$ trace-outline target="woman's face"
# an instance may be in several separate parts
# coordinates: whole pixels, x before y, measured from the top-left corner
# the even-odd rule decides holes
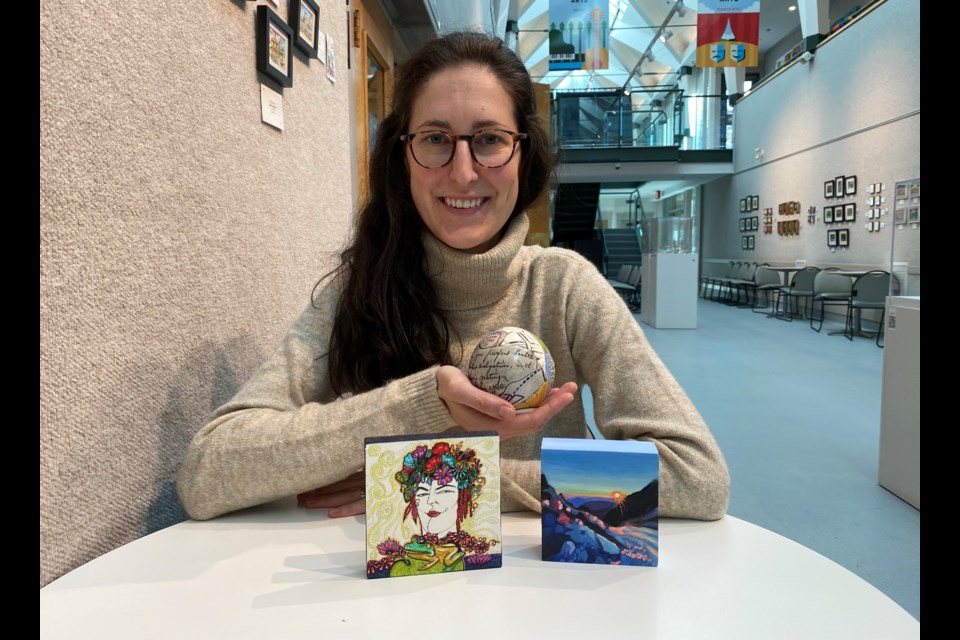
[[[423,533],[432,533],[441,536],[456,529],[458,493],[457,483],[453,482],[442,486],[436,480],[432,480],[428,483],[423,481],[416,490],[415,495],[417,512],[423,528]]]
[[[472,253],[481,253],[495,246],[518,198],[520,154],[519,144],[512,159],[502,167],[486,168],[473,161],[467,140],[457,140],[455,156],[445,167],[425,169],[414,160],[408,143],[406,153],[406,162],[410,176],[412,198],[421,218],[434,236],[452,248]],[[440,71],[427,82],[414,102],[408,133],[440,131],[454,135],[471,134],[488,129],[498,129],[517,132],[512,100],[496,78],[488,69],[475,65],[464,65]]]

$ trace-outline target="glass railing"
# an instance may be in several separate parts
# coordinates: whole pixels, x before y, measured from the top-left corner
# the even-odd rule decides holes
[[[679,89],[644,92],[635,91],[629,96],[618,90],[559,92],[554,93],[551,115],[553,138],[558,149],[597,148],[674,148],[686,150],[732,149],[732,113],[724,96],[686,96]]]

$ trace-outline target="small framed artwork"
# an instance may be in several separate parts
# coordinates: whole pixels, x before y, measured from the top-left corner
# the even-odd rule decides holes
[[[293,71],[292,61],[293,31],[277,14],[265,5],[259,5],[257,9],[257,70],[274,80],[284,87],[291,87],[293,83],[292,75]]]
[[[837,176],[834,181],[834,189],[835,197],[843,197],[845,194],[844,188],[845,188],[845,176]]]
[[[476,431],[451,437],[447,434],[406,435],[365,438],[366,577],[372,579],[413,576],[498,568],[502,566],[500,441],[497,432]]]
[[[876,192],[876,184],[870,184],[868,190],[869,193],[872,194]]]
[[[834,180],[829,180],[824,183],[824,198],[834,198]]]
[[[823,218],[825,223],[834,223],[834,207],[829,206],[824,208]]]
[[[752,235],[747,237],[748,239],[748,250],[754,250],[755,248],[755,236]]]
[[[739,230],[741,233],[745,231],[746,222],[746,218],[741,218],[739,221]]]
[[[857,180],[856,176],[846,176],[845,179],[844,193],[847,196],[855,195],[857,191]]]
[[[759,228],[759,217],[755,215],[752,219],[752,230],[756,232]]]
[[[289,15],[290,25],[294,33],[294,44],[310,58],[318,58],[319,40],[319,9],[317,3],[313,0],[291,0],[289,4]]]
[[[871,224],[872,224],[872,230],[875,231],[880,231],[880,221],[878,220],[873,220]]]
[[[795,235],[799,235],[800,227],[800,220],[798,219],[794,219],[796,220],[793,220],[794,233]]]
[[[919,182],[915,182],[910,184],[910,191],[909,193],[910,197],[921,197],[921,188]]]
[[[895,197],[899,199],[906,198],[907,196],[907,184],[899,184],[896,186]]]
[[[896,208],[895,211],[895,220],[894,218],[896,224],[904,224],[906,220],[906,208]]]
[[[907,223],[920,223],[920,206],[912,206],[907,209]]]
[[[747,199],[741,199],[740,202],[740,211],[741,213],[745,213],[747,209]]]
[[[837,230],[828,230],[827,235],[827,244],[829,247],[833,247],[837,246]]]
[[[844,206],[844,221],[847,222],[855,221],[856,215],[856,203],[849,203]]]
[[[750,210],[755,211],[759,210],[759,196],[757,195],[753,195],[751,201],[752,206]]]
[[[745,250],[747,249],[748,241],[748,236],[742,236],[741,241],[741,247],[744,251]]]
[[[778,221],[777,224],[777,231],[778,235],[784,235],[783,232],[783,221]]]
[[[849,229],[839,229],[837,235],[837,240],[838,246],[844,247],[849,246]]]

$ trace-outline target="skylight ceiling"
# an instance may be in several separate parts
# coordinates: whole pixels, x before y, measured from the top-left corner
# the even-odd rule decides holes
[[[551,23],[549,15],[549,0],[518,0],[519,18],[519,52],[535,81],[548,84],[555,90],[624,89],[630,75],[645,52],[649,49],[653,59],[645,61],[626,87],[632,89],[674,86],[677,72],[681,65],[694,63],[696,42],[696,11],[688,9],[683,17],[676,12],[665,26],[664,21],[677,2],[673,0],[610,0],[608,12],[603,19],[610,21],[608,68],[603,70],[548,70],[548,34]],[[584,39],[588,36],[578,26],[571,32],[566,28],[567,41]],[[665,42],[657,38],[662,28]]]

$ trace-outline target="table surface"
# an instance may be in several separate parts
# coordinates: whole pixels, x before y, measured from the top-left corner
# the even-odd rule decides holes
[[[206,522],[187,521],[136,540],[70,572],[40,590],[40,637],[44,639],[255,638],[401,638],[416,633],[417,638],[564,637],[580,635],[642,638],[885,639],[920,638],[920,623],[876,588],[834,562],[782,536],[733,517],[714,522],[663,519],[660,524],[660,567],[595,566],[540,561],[540,520],[535,514],[505,514],[503,519],[504,557],[501,569],[372,580],[365,578],[364,518],[330,520],[322,512],[300,509],[292,498]]]

